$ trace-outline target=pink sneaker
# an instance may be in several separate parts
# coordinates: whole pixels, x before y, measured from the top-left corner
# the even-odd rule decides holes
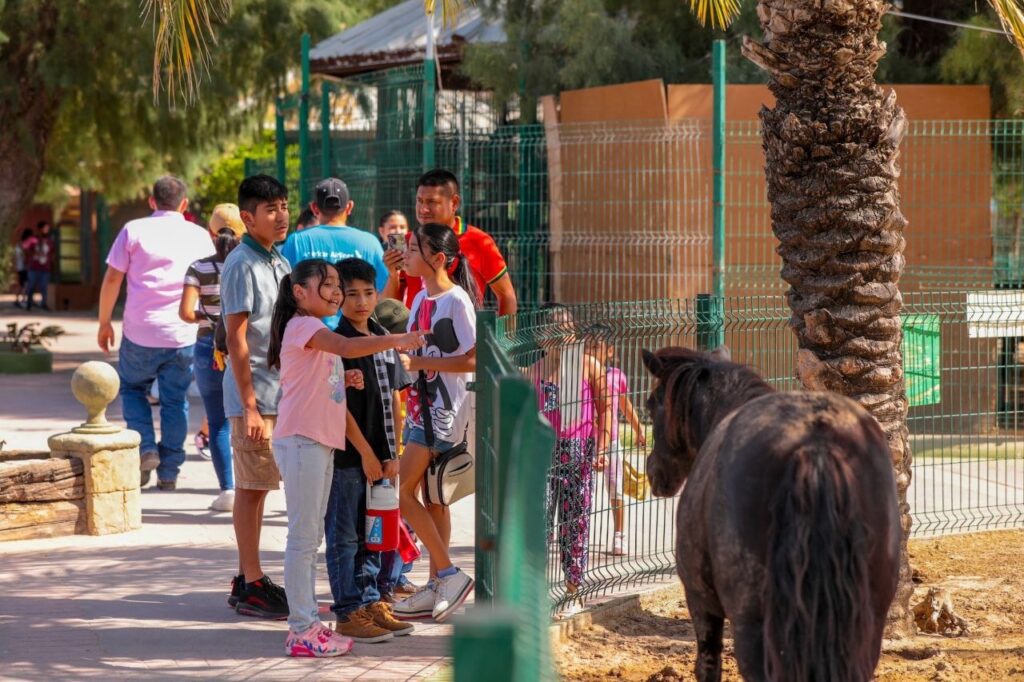
[[[318,621],[311,626],[304,632],[297,634],[290,631],[286,640],[286,653],[293,657],[334,657],[347,654],[353,646],[353,639],[337,634]]]

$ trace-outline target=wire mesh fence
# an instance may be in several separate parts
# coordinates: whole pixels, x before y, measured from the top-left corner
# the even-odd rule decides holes
[[[625,123],[502,125],[503,114],[490,103],[486,93],[452,92],[438,98],[437,126],[429,139],[433,164],[451,169],[461,179],[463,218],[490,233],[504,253],[522,305],[533,308],[546,301],[573,303],[660,298],[687,298],[711,290],[712,249],[710,127],[706,120],[687,120],[655,124]],[[1021,287],[1024,282],[1024,121],[981,121],[911,121],[901,152],[901,207],[908,220],[904,292]],[[311,177],[288,181],[312,185],[327,172],[346,180],[356,205],[350,223],[372,229],[381,213],[394,208],[413,214],[416,181],[427,159],[418,67],[406,67],[384,76],[331,84],[327,135],[314,129],[307,165]],[[726,128],[725,293],[731,296],[774,294],[784,290],[765,188],[764,163],[757,121],[731,121]],[[270,170],[274,160],[251,160],[249,167]]]
[[[782,296],[728,297],[721,316],[707,317],[693,300],[656,300],[546,308],[497,321],[499,350],[534,383],[539,409],[553,425],[558,439],[554,451],[521,453],[521,461],[548,467],[547,488],[535,491],[535,503],[545,503],[548,522],[548,584],[555,609],[572,602],[675,573],[675,500],[651,498],[645,484],[646,441],[652,439],[644,405],[652,384],[641,363],[641,350],[671,345],[698,347],[717,323],[735,361],[752,365],[778,390],[800,390],[794,375],[796,340],[789,328],[790,312]],[[913,479],[908,495],[916,537],[1024,525],[1024,291],[986,292],[961,291],[908,293],[903,314],[903,352],[907,386]],[[600,429],[614,423],[607,449],[602,448]],[[603,411],[602,401],[617,402],[618,410]],[[603,470],[594,468],[603,452]]]

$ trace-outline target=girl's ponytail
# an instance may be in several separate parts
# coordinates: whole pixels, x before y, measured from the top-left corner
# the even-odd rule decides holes
[[[286,274],[280,282],[278,295],[273,311],[270,329],[270,338],[267,358],[268,366],[272,369],[280,369],[280,357],[283,338],[286,326],[291,319],[298,311],[298,306],[292,290],[292,278],[290,274]]]
[[[477,284],[467,260],[460,250],[454,260],[454,268],[449,270],[452,281],[464,289],[474,303],[474,307],[478,308],[483,296],[482,292],[477,291]]]

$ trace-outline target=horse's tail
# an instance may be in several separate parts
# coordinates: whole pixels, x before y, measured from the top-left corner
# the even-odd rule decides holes
[[[772,518],[768,537],[769,551],[764,594],[765,601],[763,635],[766,679],[781,682],[866,682],[874,674],[871,647],[871,604],[865,542],[866,530],[856,508],[854,474],[843,452],[827,444],[806,444],[795,451],[772,501]]]

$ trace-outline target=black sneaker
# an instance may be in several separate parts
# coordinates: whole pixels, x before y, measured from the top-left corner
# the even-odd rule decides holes
[[[272,583],[267,576],[263,577],[253,582],[246,582],[241,589],[235,609],[238,614],[260,618],[279,620],[287,619],[289,612],[288,605],[283,589]]]
[[[244,574],[240,574],[233,577],[231,581],[231,588],[227,602],[229,607],[234,608],[237,604],[245,583],[244,580]]]

